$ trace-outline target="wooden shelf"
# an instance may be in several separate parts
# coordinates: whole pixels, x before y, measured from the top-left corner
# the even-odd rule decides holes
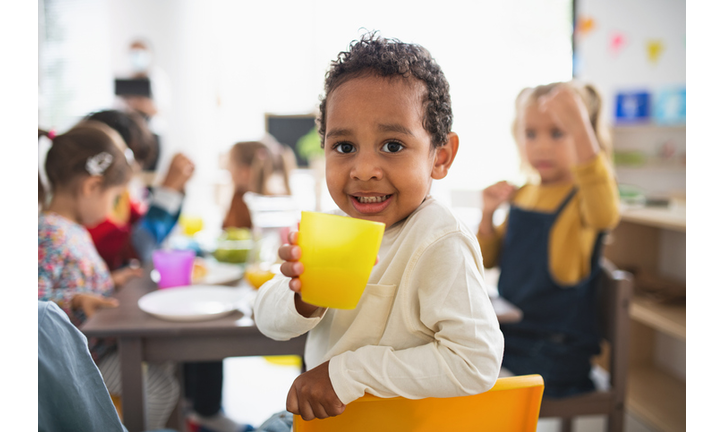
[[[638,296],[634,296],[630,306],[630,314],[631,318],[669,335],[684,341],[686,340],[686,305],[677,305],[663,304]]]
[[[653,173],[673,173],[686,174],[686,166],[680,163],[655,163],[646,163],[639,165],[627,165],[617,164],[615,167],[616,171],[620,173],[642,172]]]
[[[686,233],[686,212],[685,208],[675,209],[652,207],[643,207],[641,208],[622,208],[621,213],[621,220],[654,227],[668,229]]]
[[[626,405],[627,409],[664,432],[675,432],[686,431],[686,384],[680,380],[665,372],[652,366],[644,366],[629,369],[628,387]]]
[[[613,133],[623,131],[630,132],[644,131],[659,130],[686,130],[686,124],[666,124],[644,123],[634,123],[630,124],[617,124],[612,127]]]

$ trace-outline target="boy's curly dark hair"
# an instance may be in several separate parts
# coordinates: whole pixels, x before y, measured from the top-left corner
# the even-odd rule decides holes
[[[423,126],[430,134],[433,147],[444,146],[448,140],[448,134],[451,130],[453,117],[448,83],[440,67],[431,56],[428,50],[419,45],[404,43],[396,39],[386,39],[378,36],[376,32],[371,32],[362,36],[361,40],[351,42],[348,52],[340,52],[325,77],[325,94],[321,99],[319,115],[317,119],[323,147],[326,130],[326,107],[329,96],[335,89],[348,80],[369,75],[377,75],[383,77],[413,77],[422,81],[426,86],[427,92],[423,104],[424,111]]]

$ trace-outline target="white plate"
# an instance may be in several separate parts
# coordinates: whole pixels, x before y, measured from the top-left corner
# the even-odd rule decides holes
[[[241,299],[243,294],[237,288],[197,285],[181,287],[158,290],[145,295],[138,300],[139,308],[143,311],[162,319],[174,321],[200,321],[214,319],[228,314],[235,310],[237,302]]]
[[[236,264],[206,261],[207,270],[207,274],[200,278],[192,280],[194,284],[203,285],[218,285],[225,284],[240,280],[243,275],[243,268],[238,264]]]

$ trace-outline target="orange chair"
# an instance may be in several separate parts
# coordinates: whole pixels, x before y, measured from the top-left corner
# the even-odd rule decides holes
[[[499,379],[490,391],[476,395],[447,398],[429,398],[414,400],[399,397],[393,398],[383,398],[367,395],[347,405],[343,414],[321,420],[304,421],[300,416],[294,415],[294,432],[355,432],[359,431],[392,432],[486,431],[505,432],[532,432],[536,430],[540,405],[544,386],[541,375],[514,376]]]

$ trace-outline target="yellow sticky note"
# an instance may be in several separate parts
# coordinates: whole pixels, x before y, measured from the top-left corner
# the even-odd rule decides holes
[[[649,40],[647,43],[648,61],[656,65],[664,49],[664,43],[660,40]]]
[[[595,28],[595,20],[590,17],[579,17],[578,22],[577,28],[577,32],[581,35],[585,35],[591,31]]]

